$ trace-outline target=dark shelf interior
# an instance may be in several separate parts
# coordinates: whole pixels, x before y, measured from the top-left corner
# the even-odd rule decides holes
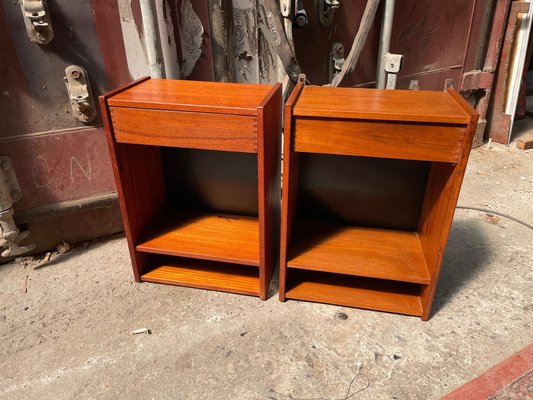
[[[296,207],[296,218],[350,225],[412,231],[417,230],[431,164],[430,162],[319,154],[299,153],[298,184]]]
[[[167,202],[171,208],[251,216],[258,217],[258,187],[257,158],[256,154],[233,152],[162,147],[161,156],[164,173],[167,197]]]

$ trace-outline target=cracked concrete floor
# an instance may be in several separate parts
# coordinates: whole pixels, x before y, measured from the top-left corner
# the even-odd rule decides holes
[[[55,256],[45,265],[38,259],[26,258],[0,266],[0,398],[5,399],[306,399],[437,399],[530,343],[533,338],[532,268],[533,232],[516,222],[477,211],[457,210],[430,322],[411,317],[335,306],[292,301],[280,303],[275,295],[265,302],[250,297],[177,287],[133,282],[125,239],[118,236],[76,247],[67,255]],[[459,204],[490,208],[532,222],[533,152],[493,144],[491,149],[482,148],[473,150]],[[132,335],[131,330],[148,327],[153,334]],[[335,317],[339,311],[349,316],[344,320]]]

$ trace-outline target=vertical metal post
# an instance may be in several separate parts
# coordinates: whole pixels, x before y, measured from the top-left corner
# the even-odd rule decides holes
[[[382,21],[378,55],[377,69],[376,74],[376,88],[385,88],[386,80],[386,72],[384,66],[384,55],[390,51],[390,45],[395,4],[395,0],[385,0],[385,4]]]
[[[140,3],[146,50],[152,78],[165,78],[165,71],[159,32],[157,12],[154,0],[141,0]]]

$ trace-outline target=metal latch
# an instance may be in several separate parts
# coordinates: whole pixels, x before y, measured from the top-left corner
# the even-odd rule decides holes
[[[327,26],[331,25],[332,21],[333,21],[334,17],[335,10],[339,8],[340,4],[339,0],[318,0],[316,4],[317,4],[317,14],[320,22],[323,26]]]
[[[29,235],[29,231],[20,232],[15,223],[13,218],[14,212],[13,207],[13,203],[18,201],[23,197],[10,159],[4,156],[0,158],[0,246],[5,248],[0,255],[3,257],[14,256],[23,254],[32,250],[37,246],[33,244],[21,246],[18,244]]]
[[[47,44],[54,38],[54,32],[46,0],[22,0],[21,7],[28,36],[31,41],[41,45]]]
[[[295,6],[295,10],[293,19],[293,23],[295,27],[300,29],[305,27],[308,23],[308,19],[307,14],[303,6],[303,0],[296,0]]]
[[[384,56],[384,68],[387,74],[386,85],[385,89],[395,89],[397,84],[397,76],[402,67],[403,61],[404,56],[400,54],[396,54],[386,53]]]
[[[332,45],[332,50],[330,54],[329,61],[329,82],[331,82],[334,76],[338,74],[341,70],[345,62],[344,53],[344,48],[343,43],[337,42]]]
[[[65,81],[74,117],[85,123],[89,123],[96,117],[97,113],[88,75],[85,69],[76,65],[70,65],[65,70]]]

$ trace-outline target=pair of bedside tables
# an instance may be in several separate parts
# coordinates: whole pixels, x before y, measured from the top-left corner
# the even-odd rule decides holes
[[[275,264],[280,261],[279,300],[298,299],[413,315],[428,319],[446,244],[477,121],[477,114],[453,89],[446,92],[396,91],[305,86],[300,80],[284,107],[283,180],[281,184],[281,136],[282,110],[281,85],[259,85],[144,79],[105,94],[100,99],[135,280],[186,286],[258,296],[265,301]]]

